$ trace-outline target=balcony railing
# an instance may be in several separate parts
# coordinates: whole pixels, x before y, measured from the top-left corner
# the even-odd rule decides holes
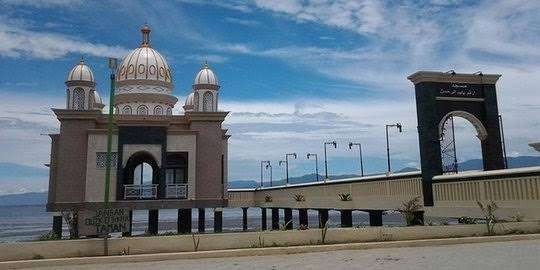
[[[125,189],[124,196],[125,199],[152,199],[157,198],[157,184],[149,184],[145,185],[124,185]]]
[[[188,194],[188,185],[186,184],[167,184],[166,189],[166,198],[175,198],[186,199]]]

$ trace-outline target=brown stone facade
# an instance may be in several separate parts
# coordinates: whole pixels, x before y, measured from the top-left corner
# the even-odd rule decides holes
[[[188,160],[188,185],[189,195],[186,199],[165,198],[162,191],[159,196],[149,199],[132,199],[119,196],[118,190],[123,190],[125,186],[119,186],[116,176],[118,170],[120,178],[125,162],[119,160],[115,168],[111,169],[111,196],[111,206],[133,209],[195,208],[204,207],[225,207],[227,203],[227,146],[229,137],[222,127],[222,123],[229,112],[187,112],[186,115],[115,115],[115,124],[113,134],[113,152],[117,152],[119,159],[123,154],[132,155],[135,149],[148,150],[160,165],[161,179],[154,182],[164,185],[164,162],[170,151],[185,153]],[[96,155],[105,151],[107,116],[98,111],[81,111],[58,109],[52,109],[60,122],[60,132],[52,135],[48,204],[47,211],[63,211],[77,209],[94,209],[101,206],[105,172],[102,168],[98,168]],[[150,130],[157,129],[166,131],[162,147],[156,144],[121,144],[125,139],[120,137],[119,132],[124,127],[146,127]]]

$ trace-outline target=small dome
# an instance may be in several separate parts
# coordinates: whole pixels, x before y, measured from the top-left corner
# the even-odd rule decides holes
[[[210,69],[207,63],[205,63],[203,67],[197,74],[194,81],[194,89],[201,89],[206,88],[215,89],[219,88],[219,84],[218,79],[214,72]]]
[[[102,104],[104,104],[102,100],[102,99],[97,91],[94,91],[94,99],[95,103]]]
[[[117,82],[121,83],[131,81],[144,81],[153,84],[164,84],[168,87],[172,87],[172,79],[170,67],[163,56],[158,52],[152,48],[151,49],[149,38],[150,29],[146,24],[141,30],[143,36],[141,46],[135,49],[126,56],[123,60],[117,71]]]
[[[86,65],[83,59],[81,59],[78,64],[74,66],[72,70],[68,74],[66,82],[81,81],[83,81],[95,83],[95,79],[92,71],[88,65]]]
[[[93,91],[94,93],[94,107],[101,110],[102,109],[103,109],[105,105],[104,104],[102,99],[97,91]]]
[[[185,102],[185,106],[193,106],[194,93],[192,93],[194,92],[190,93],[187,97]]]

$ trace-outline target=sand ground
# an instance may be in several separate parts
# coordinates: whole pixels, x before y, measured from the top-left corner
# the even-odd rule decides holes
[[[139,269],[210,269],[214,270],[233,269],[255,269],[259,270],[272,269],[311,269],[315,270],[368,269],[398,269],[402,270],[415,269],[435,269],[442,270],[451,269],[496,270],[500,269],[525,270],[540,270],[540,240],[529,240],[492,243],[464,244],[460,245],[414,248],[398,248],[307,253],[301,254],[223,258],[183,260],[176,260],[142,263],[127,263],[40,268],[38,269],[105,269],[109,270],[118,269],[134,270]]]

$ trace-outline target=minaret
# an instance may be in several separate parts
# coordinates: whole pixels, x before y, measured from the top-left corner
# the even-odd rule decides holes
[[[220,87],[217,76],[213,72],[209,67],[206,61],[202,68],[198,73],[195,78],[193,86],[193,111],[208,112],[214,112],[218,111],[218,91]]]
[[[94,76],[92,71],[88,65],[86,65],[82,57],[78,64],[73,67],[69,73],[65,83],[67,87],[66,96],[66,108],[73,110],[90,110],[103,108],[101,99],[97,100],[98,95],[95,88],[96,85]]]

